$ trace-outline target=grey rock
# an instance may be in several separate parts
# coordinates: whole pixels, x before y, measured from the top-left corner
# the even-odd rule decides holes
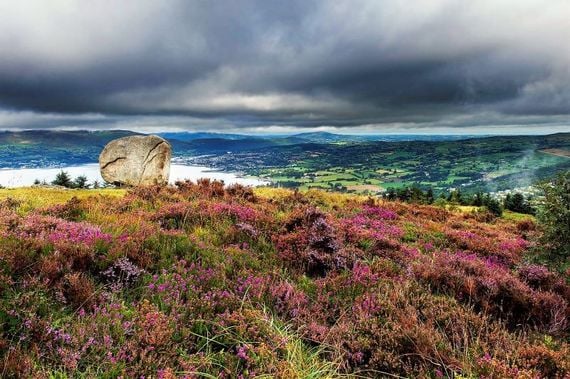
[[[99,162],[101,175],[106,182],[112,183],[118,185],[134,186],[159,184],[163,185],[168,183],[170,168],[170,162],[172,153],[170,144],[162,138],[157,136],[152,135],[150,136],[129,136],[113,140],[106,145],[99,157]]]

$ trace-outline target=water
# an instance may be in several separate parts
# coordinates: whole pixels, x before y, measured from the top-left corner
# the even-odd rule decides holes
[[[97,163],[72,166],[60,168],[40,168],[18,169],[0,169],[0,185],[7,187],[16,187],[31,186],[36,179],[50,183],[61,170],[65,171],[73,178],[82,175],[86,176],[90,184],[96,180],[100,183],[104,182],[100,174],[99,167]],[[200,178],[208,178],[212,179],[223,180],[225,184],[231,184],[238,183],[243,185],[254,186],[264,185],[268,182],[255,178],[247,177],[243,177],[235,173],[212,171],[209,167],[172,164],[170,170],[170,184],[178,180],[189,179],[195,181]]]

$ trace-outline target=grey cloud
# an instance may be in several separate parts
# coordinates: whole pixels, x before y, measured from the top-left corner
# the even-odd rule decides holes
[[[449,0],[410,3],[393,0],[329,1],[262,1],[218,2],[173,0],[165,1],[133,1],[47,2],[0,2],[0,108],[35,116],[31,118],[21,117],[14,125],[57,126],[60,121],[80,125],[125,123],[129,125],[160,119],[159,126],[187,124],[190,129],[199,125],[240,128],[273,125],[309,127],[327,126],[348,127],[388,123],[409,123],[427,127],[466,118],[472,123],[486,123],[485,114],[493,114],[497,124],[512,124],[532,116],[541,120],[538,124],[558,123],[570,113],[570,53],[567,41],[570,37],[570,3],[564,0],[490,1],[468,2]],[[103,115],[95,121],[81,115]]]

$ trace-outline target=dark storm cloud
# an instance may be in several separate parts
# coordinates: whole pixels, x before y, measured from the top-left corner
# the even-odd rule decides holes
[[[0,127],[112,126],[156,123],[156,127],[205,125],[218,128],[281,125],[306,127],[379,125],[391,123],[431,126],[438,122],[453,127],[488,122],[490,118],[497,124],[523,125],[532,118],[532,125],[557,123],[570,113],[570,3],[564,0],[538,1],[485,1],[469,2],[446,0],[410,3],[393,0],[347,1],[120,1],[49,1],[0,2]]]

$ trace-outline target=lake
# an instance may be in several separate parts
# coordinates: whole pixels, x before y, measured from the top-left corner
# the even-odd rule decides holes
[[[37,178],[41,181],[51,182],[60,171],[64,170],[73,178],[81,175],[85,175],[90,183],[96,180],[103,184],[103,180],[100,174],[99,166],[96,162],[92,164],[88,164],[58,168],[36,168],[14,169],[0,169],[0,185],[7,187],[14,187],[31,186]],[[225,184],[232,184],[237,183],[249,186],[257,186],[269,183],[257,178],[247,177],[243,177],[238,174],[234,173],[214,171],[207,167],[172,164],[170,170],[170,184],[178,180],[189,179],[195,181],[200,178],[206,178],[219,180],[223,180]]]

